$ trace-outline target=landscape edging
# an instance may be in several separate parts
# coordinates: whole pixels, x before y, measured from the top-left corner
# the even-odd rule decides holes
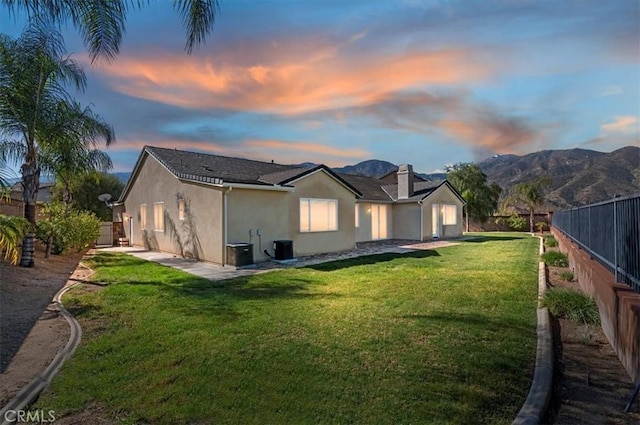
[[[49,365],[45,368],[44,372],[36,377],[20,390],[17,395],[6,404],[0,411],[0,425],[9,425],[16,422],[14,420],[7,420],[7,414],[23,410],[37,399],[38,395],[48,386],[51,380],[57,373],[63,364],[73,353],[80,343],[82,334],[82,330],[79,323],[65,308],[61,300],[62,296],[70,289],[80,284],[80,281],[70,285],[66,285],[54,296],[53,301],[56,308],[69,324],[70,328],[70,336],[68,341],[64,348],[58,352]]]
[[[547,286],[545,263],[540,260],[538,278],[537,339],[536,359],[533,378],[528,395],[512,425],[538,425],[544,419],[551,395],[553,382],[553,343],[550,316],[547,308],[541,306]],[[544,239],[540,236],[540,253],[544,253]]]

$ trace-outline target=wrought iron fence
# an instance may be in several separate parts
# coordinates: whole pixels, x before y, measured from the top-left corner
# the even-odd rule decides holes
[[[634,292],[640,293],[640,194],[619,198],[595,204],[554,213],[552,219],[552,224],[613,273],[617,282],[623,282],[631,286]]]

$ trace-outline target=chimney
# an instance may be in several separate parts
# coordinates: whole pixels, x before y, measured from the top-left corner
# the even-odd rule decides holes
[[[398,199],[407,199],[413,195],[414,181],[414,175],[412,165],[408,164],[403,164],[399,166],[397,174],[398,188]]]

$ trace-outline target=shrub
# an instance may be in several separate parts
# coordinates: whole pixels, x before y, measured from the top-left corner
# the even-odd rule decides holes
[[[519,230],[525,229],[524,228],[526,224],[526,220],[525,218],[518,215],[511,215],[507,220],[507,222],[509,226],[512,230],[521,231]]]
[[[574,273],[571,271],[563,271],[559,273],[559,275],[562,280],[570,282],[574,280]]]
[[[38,223],[38,238],[44,242],[51,248],[51,252],[55,254],[60,254],[71,248],[75,248],[80,251],[88,247],[99,237],[100,227],[100,220],[92,213],[85,211],[80,211],[66,207],[60,203],[54,202],[45,207],[44,212],[48,217],[44,220]]]
[[[17,264],[19,255],[19,246],[23,238],[30,228],[30,225],[28,221],[21,217],[0,215],[0,254],[5,253],[0,258],[7,260],[12,264]]]
[[[538,232],[542,233],[547,225],[547,223],[545,222],[538,222],[536,223],[535,224],[536,229],[537,227]]]
[[[544,242],[547,247],[557,247],[558,245],[557,240],[552,236],[548,236],[544,238]]]
[[[541,255],[542,261],[546,264],[550,266],[561,267],[568,267],[569,263],[568,262],[568,258],[566,254],[556,251],[548,251]]]
[[[545,294],[543,301],[543,305],[548,308],[550,312],[559,318],[565,318],[583,324],[600,324],[600,315],[596,304],[594,300],[588,296],[580,292],[570,290],[552,289]]]

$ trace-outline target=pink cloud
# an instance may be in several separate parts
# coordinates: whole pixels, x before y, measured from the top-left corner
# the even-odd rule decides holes
[[[363,105],[386,93],[430,85],[462,83],[486,78],[493,72],[474,51],[460,48],[445,49],[437,51],[415,51],[398,54],[389,52],[375,53],[354,52],[357,42],[366,36],[365,32],[354,35],[342,42],[331,42],[321,39],[298,40],[294,42],[261,42],[262,51],[256,54],[256,48],[225,51],[215,57],[174,55],[120,57],[112,64],[96,68],[117,91],[136,97],[188,108],[215,108],[258,111],[287,114],[307,112]]]

